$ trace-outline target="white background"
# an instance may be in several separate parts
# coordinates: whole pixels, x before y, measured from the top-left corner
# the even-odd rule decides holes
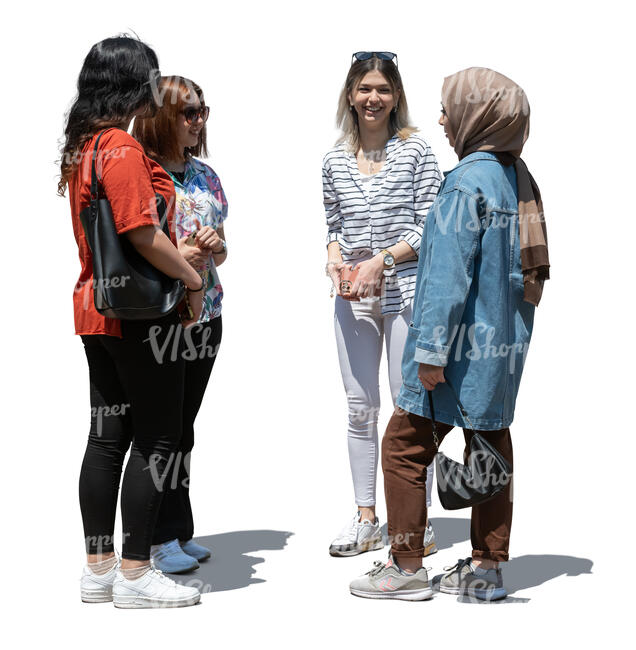
[[[632,370],[634,75],[633,34],[624,3],[394,2],[245,3],[226,2],[70,2],[14,5],[4,11],[2,133],[3,198],[3,522],[0,588],[13,647],[113,648],[198,646],[229,647],[503,646],[610,646],[627,630],[633,606],[632,500],[633,424]],[[328,557],[328,544],[354,511],[346,442],[346,407],[333,338],[333,303],[323,269],[325,260],[320,161],[337,136],[334,123],[337,98],[354,51],[365,49],[396,51],[413,119],[446,171],[457,162],[437,123],[442,77],[472,65],[492,67],[521,84],[532,107],[531,134],[523,156],[542,190],[548,225],[552,274],[539,309],[512,430],[515,449],[515,509],[510,562],[505,569],[511,605],[476,606],[442,594],[424,603],[369,601],[350,597],[347,584],[386,552],[340,560]],[[81,341],[73,335],[72,290],[80,269],[67,200],[55,196],[59,139],[82,62],[92,43],[131,29],[158,52],[162,73],[186,75],[202,86],[211,109],[209,128],[210,161],[224,184],[230,207],[226,230],[230,254],[220,273],[225,291],[223,343],[197,424],[192,491],[197,536],[210,536],[215,558],[198,573],[209,590],[198,607],[166,611],[117,611],[110,605],[82,605],[78,594],[84,547],[76,485],[89,422],[88,377]],[[435,501],[431,514],[442,549],[427,561],[434,574],[469,553],[467,513],[445,513]],[[381,432],[392,411],[384,364]],[[458,458],[461,436],[457,430],[448,451]],[[385,513],[380,473],[378,512],[384,523]]]

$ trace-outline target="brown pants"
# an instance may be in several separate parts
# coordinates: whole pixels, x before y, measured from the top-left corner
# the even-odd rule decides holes
[[[382,455],[389,536],[393,557],[424,557],[424,533],[427,520],[426,495],[426,467],[433,462],[436,452],[430,419],[407,412],[397,407],[389,422],[382,444]],[[512,516],[512,480],[495,498],[472,508],[471,529],[472,557],[507,562]],[[499,430],[479,432],[495,447],[512,466],[513,458],[512,445],[509,428]],[[439,441],[454,428],[450,425],[437,423]],[[464,429],[467,454],[472,434],[469,430]]]

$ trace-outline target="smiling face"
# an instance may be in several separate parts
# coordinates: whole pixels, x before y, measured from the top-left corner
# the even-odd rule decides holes
[[[375,129],[386,127],[392,110],[397,104],[399,100],[399,92],[395,93],[385,76],[377,70],[371,70],[363,76],[353,91],[349,95],[349,101],[358,115],[359,125]]]
[[[193,93],[189,93],[184,99],[183,105],[176,118],[176,135],[178,143],[179,151],[196,146],[199,140],[199,136],[203,128],[205,123],[200,114],[194,117],[190,116],[192,123],[189,123],[186,117],[190,112],[188,109],[200,110],[203,105],[198,96]]]

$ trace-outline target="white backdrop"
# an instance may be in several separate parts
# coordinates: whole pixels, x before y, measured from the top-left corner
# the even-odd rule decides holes
[[[0,571],[13,648],[47,644],[96,648],[191,645],[291,647],[473,644],[589,647],[618,637],[627,629],[633,565],[630,560],[633,507],[627,487],[633,455],[631,291],[633,268],[633,38],[624,3],[390,2],[343,3],[111,2],[21,5],[5,14],[3,108],[3,383],[3,549]],[[375,602],[350,597],[347,585],[385,552],[335,560],[326,553],[331,540],[354,511],[346,443],[346,405],[337,362],[325,260],[320,161],[337,136],[334,124],[336,102],[353,52],[363,48],[396,51],[413,119],[446,171],[457,162],[437,123],[442,77],[473,64],[494,68],[518,82],[527,92],[532,110],[531,134],[523,156],[541,188],[547,217],[552,271],[538,314],[512,430],[515,447],[515,509],[510,562],[504,570],[513,606],[478,607],[441,594],[427,603]],[[230,205],[226,231],[230,255],[219,271],[225,291],[223,343],[199,418],[192,464],[192,493],[197,536],[209,536],[215,558],[198,572],[205,593],[200,606],[182,610],[127,612],[105,605],[82,605],[78,591],[84,549],[76,486],[89,420],[87,367],[80,340],[73,335],[72,290],[80,269],[66,200],[55,197],[57,148],[83,59],[94,42],[130,29],[157,50],[163,74],[182,74],[202,85],[211,111],[209,127],[210,162],[221,177]],[[445,513],[435,500],[431,514],[442,549],[426,561],[435,573],[469,553],[467,512]],[[392,411],[384,365],[381,432]],[[457,431],[448,450],[458,458],[461,435]],[[378,511],[386,521],[380,473]]]

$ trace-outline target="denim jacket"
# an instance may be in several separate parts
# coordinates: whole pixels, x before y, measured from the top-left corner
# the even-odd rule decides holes
[[[467,156],[445,177],[436,200],[427,214],[419,259],[412,317],[402,359],[402,387],[396,403],[404,410],[430,418],[426,392],[418,377],[419,362],[445,367],[444,373],[457,393],[475,429],[494,430],[506,427],[512,422],[516,397],[533,326],[534,306],[523,301],[523,279],[520,260],[516,174],[513,166],[503,166],[493,153],[475,152]],[[438,384],[433,393],[436,420],[448,424],[466,427],[452,394],[446,384]]]

